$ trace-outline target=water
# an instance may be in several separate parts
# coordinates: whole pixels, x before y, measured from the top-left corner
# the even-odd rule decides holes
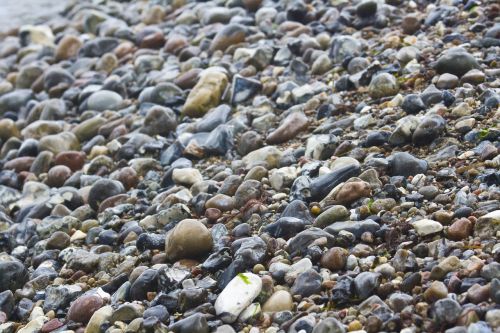
[[[39,23],[45,21],[64,9],[67,2],[67,0],[0,0],[0,31],[4,31],[24,24],[30,24]]]

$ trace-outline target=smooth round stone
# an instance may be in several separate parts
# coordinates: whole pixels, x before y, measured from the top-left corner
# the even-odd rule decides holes
[[[372,98],[379,98],[396,95],[399,90],[399,85],[395,77],[388,73],[382,73],[375,76],[371,81],[369,87],[369,93]]]
[[[59,42],[56,48],[55,57],[57,61],[66,60],[74,57],[77,55],[80,48],[83,44],[77,36],[71,35],[65,35]]]
[[[271,313],[283,311],[289,311],[293,310],[293,302],[292,297],[288,291],[280,290],[273,293],[269,299],[264,303],[262,310],[264,312],[271,312]]]
[[[230,211],[234,208],[235,204],[235,200],[231,197],[223,194],[217,194],[206,202],[205,205],[206,208],[216,208],[223,212]]]
[[[54,162],[56,165],[60,165],[68,167],[72,171],[74,172],[82,169],[85,163],[86,155],[84,152],[74,151],[65,151],[67,152],[62,152],[58,154],[55,158]]]
[[[421,111],[426,109],[426,107],[419,95],[415,94],[409,94],[404,97],[401,107],[407,114],[415,114]]]
[[[110,174],[110,178],[114,179],[122,183],[126,190],[137,187],[137,186],[139,182],[139,177],[137,173],[133,168],[129,167],[124,167],[117,171],[111,175]]]
[[[205,225],[198,220],[186,219],[178,223],[169,235],[167,235],[165,249],[167,256],[170,261],[175,261],[181,259],[196,259],[202,256],[205,256],[209,254],[213,246],[212,235]]]
[[[97,210],[102,202],[106,199],[116,195],[121,194],[125,192],[123,185],[119,182],[114,180],[105,179],[101,179],[94,183],[91,188],[88,195],[88,203],[92,209]]]
[[[356,14],[360,17],[365,18],[376,15],[377,10],[377,2],[372,0],[364,0],[356,6]]]
[[[485,73],[478,69],[472,69],[466,73],[462,76],[461,81],[463,83],[469,83],[475,85],[482,83],[486,80],[486,76]]]
[[[333,247],[325,252],[321,258],[320,262],[322,267],[328,268],[329,270],[333,271],[343,270],[345,266],[347,261],[348,253],[345,249],[338,247]]]
[[[421,25],[421,21],[418,16],[417,14],[409,14],[405,16],[404,16],[401,22],[401,26],[404,33],[410,35],[412,35],[419,30]]]
[[[147,113],[144,119],[144,123],[143,125],[142,132],[152,136],[159,135],[166,136],[172,131],[176,128],[177,124],[176,116],[174,112],[170,109],[165,107],[157,106],[153,106]]]
[[[72,174],[71,169],[66,166],[62,165],[56,165],[49,170],[47,176],[47,185],[51,186],[52,187],[62,187],[65,182],[71,175]]]
[[[269,144],[277,144],[285,142],[290,140],[294,138],[300,132],[306,129],[308,124],[308,118],[301,112],[293,112],[288,116],[286,117],[277,129],[272,132],[267,136],[266,141]]]
[[[449,73],[461,77],[466,73],[471,70],[480,68],[479,64],[474,56],[462,49],[461,48],[449,50],[437,60],[435,67],[437,72],[440,74]]]
[[[72,321],[87,324],[90,320],[94,313],[98,310],[104,305],[104,301],[100,296],[96,295],[83,295],[76,299],[71,305],[68,312],[67,318]]]
[[[57,249],[61,250],[69,246],[70,244],[70,236],[66,233],[61,231],[57,231],[53,233],[52,233],[50,237],[48,239],[46,245],[46,249]]]
[[[390,168],[390,176],[403,176],[407,177],[411,175],[421,174],[425,174],[428,167],[428,163],[424,160],[419,159],[412,155],[408,153],[404,152],[397,152],[391,156],[389,164]]]
[[[90,110],[100,111],[111,110],[118,110],[123,104],[123,98],[117,93],[113,91],[102,90],[93,93],[87,100],[87,108]]]
[[[35,159],[35,157],[27,156],[23,157],[19,157],[9,161],[4,164],[3,168],[7,170],[15,170],[16,172],[29,171]]]

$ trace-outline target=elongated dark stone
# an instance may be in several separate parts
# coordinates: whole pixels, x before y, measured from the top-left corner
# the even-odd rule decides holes
[[[355,177],[359,175],[361,171],[359,166],[352,164],[354,165],[348,165],[332,172],[321,176],[315,179],[310,185],[311,197],[312,200],[320,200],[324,198],[334,187],[352,177]]]

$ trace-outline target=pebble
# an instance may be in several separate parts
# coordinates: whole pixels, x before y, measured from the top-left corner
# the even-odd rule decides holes
[[[190,2],[179,0],[152,2],[134,0],[113,2],[70,2],[64,10],[4,31],[0,40],[0,332],[126,333],[131,332],[269,332],[493,332],[498,325],[499,273],[498,137],[498,41],[497,6],[494,2],[363,0],[354,2],[266,1],[259,0]]]

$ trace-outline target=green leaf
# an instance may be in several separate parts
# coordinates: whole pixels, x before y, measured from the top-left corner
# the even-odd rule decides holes
[[[238,277],[242,279],[244,283],[250,285],[248,284],[252,284],[251,283],[248,277],[246,277],[243,273],[239,273],[238,276]]]

